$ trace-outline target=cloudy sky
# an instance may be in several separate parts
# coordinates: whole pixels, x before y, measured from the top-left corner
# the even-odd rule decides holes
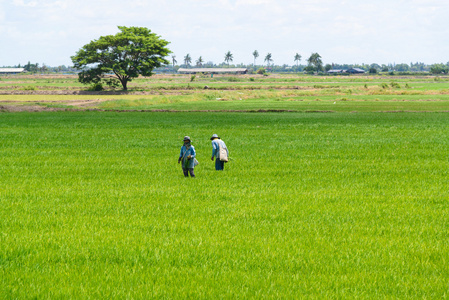
[[[449,0],[188,0],[128,0],[0,0],[0,66],[23,64],[29,62],[50,65],[71,65],[70,57],[83,45],[100,36],[118,33],[117,25],[146,27],[171,42],[169,46],[179,63],[188,52],[195,61],[201,55],[205,61],[222,62],[227,51],[233,53],[235,63],[253,63],[252,51],[257,50],[261,54],[256,63],[261,64],[265,55],[271,53],[275,64],[294,64],[294,53],[302,54],[303,61],[314,52],[318,52],[322,57],[324,63],[375,63],[379,64],[421,62],[429,64],[449,61]]]

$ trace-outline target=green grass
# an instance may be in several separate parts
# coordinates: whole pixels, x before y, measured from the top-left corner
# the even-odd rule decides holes
[[[125,113],[103,112],[57,112],[0,114],[0,253],[0,298],[228,298],[444,298],[448,295],[449,211],[447,183],[449,165],[449,126],[446,113],[337,113],[331,114],[307,113]],[[196,170],[197,179],[184,179],[177,161],[183,135],[191,135],[200,163]],[[226,165],[224,172],[215,172],[211,160],[209,136],[217,132],[229,146],[233,160]]]
[[[418,112],[449,112],[449,82],[447,77],[421,76],[325,76],[321,77],[292,74],[290,75],[271,75],[267,77],[254,75],[233,77],[225,76],[198,76],[194,82],[189,82],[189,76],[158,76],[147,78],[138,78],[130,83],[128,92],[112,91],[97,93],[86,92],[87,87],[80,84],[75,77],[39,77],[14,76],[3,78],[0,83],[0,96],[1,106],[22,105],[34,105],[64,109],[138,110],[203,111],[241,111],[280,110],[304,112],[319,111],[346,112],[388,112],[395,111]],[[85,106],[79,101],[90,100]],[[1,96],[2,91],[8,92]],[[238,81],[232,83],[230,79]]]
[[[420,96],[323,96],[319,97],[313,96],[292,97],[258,98],[243,99],[238,97],[245,97],[237,94],[218,94],[211,98],[202,97],[197,95],[187,96],[154,96],[133,100],[129,99],[115,100],[99,103],[96,107],[101,109],[112,110],[161,110],[184,111],[198,110],[203,111],[236,111],[243,110],[247,111],[270,110],[282,110],[304,112],[322,111],[341,112],[380,112],[403,111],[414,111],[418,112],[429,111],[449,111],[449,99],[446,97],[438,97],[426,96],[425,100]]]
[[[180,111],[203,110],[222,111],[243,110],[247,111],[270,110],[288,110],[301,112],[320,111],[345,112],[376,112],[409,111],[421,112],[425,111],[442,112],[449,112],[449,95],[337,95],[315,96],[297,96],[295,92],[275,91],[271,92],[249,91],[244,92],[232,91],[212,91],[208,92],[193,92],[180,95],[138,95],[134,94],[126,95],[2,95],[3,105],[32,105],[37,104],[50,107],[78,108],[72,104],[75,102],[100,99],[106,101],[96,103],[83,108],[88,109],[95,108],[109,110],[165,110]]]
[[[212,88],[221,89],[256,89],[284,87],[323,86],[358,87],[362,87],[366,84],[370,86],[376,86],[385,83],[397,82],[403,89],[406,84],[414,88],[422,87],[428,89],[449,89],[449,78],[446,76],[441,77],[429,76],[365,76],[311,76],[300,74],[273,74],[267,77],[259,75],[233,76],[203,76],[197,75],[195,81],[190,82],[190,75],[160,75],[151,77],[134,79],[129,84],[130,91],[137,91],[181,89],[201,89],[206,85]],[[22,90],[26,87],[33,86],[40,90],[62,90],[67,89],[82,90],[88,87],[79,83],[76,76],[62,76],[54,75],[49,77],[36,75],[32,77],[28,76],[16,76],[0,77],[0,89],[8,88],[18,90]]]

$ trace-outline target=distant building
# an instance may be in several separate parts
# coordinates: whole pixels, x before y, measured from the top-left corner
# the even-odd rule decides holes
[[[351,68],[349,69],[344,70],[342,69],[334,69],[327,71],[327,73],[332,74],[339,74],[343,73],[356,74],[361,74],[366,73],[366,71],[362,69],[358,68]]]
[[[346,70],[338,69],[333,69],[326,72],[332,74],[344,73],[345,71]]]
[[[0,74],[8,74],[6,75],[13,74],[17,74],[25,72],[25,69],[23,68],[0,68]]]
[[[184,68],[179,68],[177,73],[184,74],[194,74],[199,73],[220,74],[246,74],[248,73],[248,69],[244,68],[192,68],[188,69]]]
[[[361,74],[366,73],[366,71],[362,69],[358,68],[352,68],[348,69],[345,71],[346,73],[355,74]]]

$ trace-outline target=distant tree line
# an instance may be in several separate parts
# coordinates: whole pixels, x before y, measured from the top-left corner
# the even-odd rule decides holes
[[[30,63],[30,61],[27,62],[29,63],[22,65],[20,64],[12,66],[5,66],[3,67],[19,68],[23,68],[28,72],[35,74],[33,73],[75,73],[76,69],[70,66],[61,65],[59,66],[52,67],[45,64],[40,65],[39,63]]]
[[[330,70],[344,70],[352,68],[359,68],[371,74],[382,73],[398,74],[411,73],[427,72],[431,74],[449,74],[449,62],[429,65],[422,62],[393,64],[379,64],[375,63],[369,64],[339,64],[333,63],[324,65],[321,56],[317,53],[313,53],[305,60],[306,64],[300,64],[302,57],[298,52],[292,56],[292,65],[285,64],[281,65],[274,64],[274,59],[272,53],[267,53],[263,58],[264,64],[257,64],[257,60],[260,55],[256,49],[252,54],[254,60],[254,64],[231,64],[234,60],[234,55],[229,51],[225,52],[223,61],[217,64],[211,61],[205,61],[203,56],[199,56],[192,65],[193,59],[190,54],[186,54],[183,58],[182,63],[179,65],[175,55],[170,56],[172,59],[170,63],[154,69],[156,73],[171,73],[175,72],[180,68],[202,67],[203,68],[246,68],[251,72],[255,73],[261,68],[270,73],[292,73],[305,72],[311,74],[320,73],[324,73]],[[53,67],[44,64],[34,63],[29,62],[23,65],[19,64],[11,67],[23,68],[30,73],[78,73],[74,67],[62,65]]]
[[[252,72],[257,72],[261,67],[266,71],[272,73],[290,73],[305,72],[311,74],[320,73],[324,73],[330,70],[346,70],[352,68],[358,68],[372,74],[381,73],[410,73],[427,72],[433,74],[449,74],[449,62],[445,64],[442,63],[438,64],[427,65],[421,62],[406,64],[407,63],[393,64],[379,64],[375,63],[369,64],[337,64],[333,63],[324,65],[321,57],[319,53],[313,53],[304,61],[308,64],[304,65],[300,64],[302,57],[298,52],[292,57],[295,64],[290,65],[286,64],[275,66],[273,56],[270,52],[264,58],[264,64],[258,65],[256,59],[260,56],[258,51],[255,49],[252,55],[254,59],[254,64],[232,64],[234,57],[231,51],[227,51],[224,56],[224,61],[217,64],[211,61],[205,62],[202,55],[197,59],[195,65],[192,65],[192,58],[190,54],[185,55],[182,63],[178,65],[174,59],[172,64],[156,69],[156,72],[175,72],[180,68],[202,67],[205,68],[245,68]]]

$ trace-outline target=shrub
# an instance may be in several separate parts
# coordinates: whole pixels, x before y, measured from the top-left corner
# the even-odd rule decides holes
[[[419,76],[428,75],[422,72],[414,72],[408,71],[406,72],[396,72],[395,75],[408,76]]]
[[[388,84],[384,83],[383,82],[381,86],[383,89],[387,89],[389,87]]]
[[[260,68],[257,70],[257,74],[263,75],[266,74],[266,70],[264,68]]]
[[[100,91],[104,90],[103,86],[101,82],[96,82],[98,83],[93,83],[88,89],[88,91]]]
[[[391,82],[390,85],[392,88],[400,88],[400,85],[399,84],[395,82]]]
[[[375,68],[370,68],[369,70],[369,74],[377,74],[377,69]]]
[[[25,90],[34,90],[32,91],[36,90],[36,87],[34,86],[26,86],[22,89]]]
[[[190,82],[193,82],[195,80],[196,76],[195,75],[191,75],[190,80]]]
[[[304,68],[304,71],[308,73],[309,74],[314,74],[316,70],[313,66],[308,66]]]

